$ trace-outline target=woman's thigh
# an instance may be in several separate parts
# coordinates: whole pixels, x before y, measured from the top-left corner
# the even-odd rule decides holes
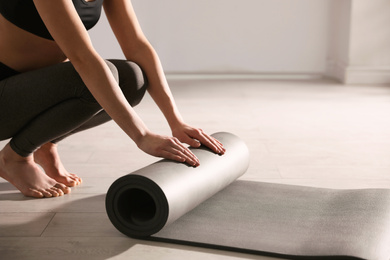
[[[70,62],[66,62],[48,67],[19,74],[0,81],[0,140],[10,138],[16,133],[25,125],[43,112],[60,103],[73,98],[80,98],[85,102],[96,102],[85,86],[79,75],[75,70]]]
[[[82,102],[98,104],[70,62],[67,62],[36,70],[19,74],[0,81],[0,140],[11,138],[32,120],[41,114],[56,105],[71,99],[78,99]],[[124,60],[110,60],[106,62],[117,81],[129,103],[133,106],[137,105],[144,96],[147,86],[147,80],[139,66],[132,62]]]

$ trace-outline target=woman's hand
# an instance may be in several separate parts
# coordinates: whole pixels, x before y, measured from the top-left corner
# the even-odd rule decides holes
[[[180,142],[186,143],[193,147],[197,148],[202,144],[210,149],[214,152],[222,155],[226,151],[222,144],[216,139],[210,136],[205,133],[201,129],[192,127],[186,124],[181,124],[173,128],[172,129],[172,135],[177,138]]]
[[[199,166],[199,161],[197,157],[175,137],[171,137],[154,134],[149,132],[138,140],[137,145],[139,148],[150,155],[185,163],[192,166]]]

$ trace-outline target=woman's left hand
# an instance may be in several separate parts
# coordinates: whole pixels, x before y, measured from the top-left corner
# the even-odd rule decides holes
[[[202,129],[192,127],[186,124],[182,124],[178,126],[173,128],[172,129],[172,135],[180,141],[189,145],[196,148],[200,146],[201,144],[209,148],[214,152],[221,155],[225,153],[225,148],[223,148],[223,144],[216,139],[204,133]]]

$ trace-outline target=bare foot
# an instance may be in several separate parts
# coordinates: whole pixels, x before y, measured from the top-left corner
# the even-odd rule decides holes
[[[77,186],[82,183],[82,179],[76,175],[68,172],[63,165],[60,159],[57,149],[57,145],[52,143],[47,143],[42,146],[36,151],[34,153],[34,158],[35,162],[42,166],[47,175],[52,178],[59,182],[71,187]]]
[[[33,156],[22,157],[15,153],[9,145],[8,143],[0,152],[0,176],[12,184],[26,196],[39,198],[48,197],[54,197],[61,196],[70,192],[70,188],[69,188],[46,175],[38,166],[34,161]]]

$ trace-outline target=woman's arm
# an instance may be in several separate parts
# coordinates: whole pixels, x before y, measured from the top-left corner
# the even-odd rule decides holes
[[[111,26],[126,58],[137,63],[143,69],[147,76],[149,84],[148,91],[151,96],[165,116],[174,136],[175,136],[181,141],[187,143],[192,146],[197,147],[201,144],[198,141],[210,148],[215,152],[219,153],[223,153],[224,149],[221,143],[203,132],[201,129],[194,128],[184,123],[183,119],[176,105],[166,79],[161,63],[157,54],[142,32],[130,0],[104,0],[104,9]]]
[[[186,162],[192,165],[198,164],[196,157],[175,138],[161,136],[151,133],[143,122],[134,111],[127,101],[107,65],[94,49],[87,33],[75,9],[71,0],[34,0],[34,3],[41,17],[52,36],[55,41],[73,65],[90,91],[99,103],[110,116],[137,145],[144,151],[152,155],[179,161]]]

